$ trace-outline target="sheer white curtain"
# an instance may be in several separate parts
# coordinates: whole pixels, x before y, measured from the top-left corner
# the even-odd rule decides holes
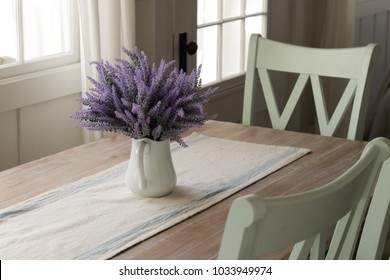
[[[88,90],[89,86],[86,76],[97,77],[93,67],[92,68],[89,62],[101,59],[111,61],[122,56],[121,49],[125,47],[132,50],[135,45],[135,0],[78,0],[79,8],[81,31],[82,68],[83,94]],[[98,139],[102,137],[102,133],[98,132],[87,132],[86,130],[84,137],[85,142],[87,142]]]

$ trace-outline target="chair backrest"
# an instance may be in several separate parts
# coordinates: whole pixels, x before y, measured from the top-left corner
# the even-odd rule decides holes
[[[390,159],[384,162],[382,167],[368,211],[362,232],[356,256],[356,259],[367,259],[371,260],[376,259],[381,259],[383,255],[385,244],[389,236],[390,214]]]
[[[218,259],[256,259],[271,253],[277,252],[291,245],[295,245],[289,259],[305,259],[309,256],[313,259],[348,259],[352,258],[366,208],[377,176],[383,161],[390,156],[390,140],[383,138],[377,138],[368,143],[359,160],[341,176],[324,186],[303,193],[279,197],[262,198],[256,195],[244,196],[235,200],[231,206],[225,226]],[[327,233],[336,225],[329,247],[326,246]]]
[[[285,129],[308,81],[310,80],[312,88],[318,123],[321,135],[334,136],[346,113],[352,104],[352,108],[348,131],[347,138],[361,140],[364,133],[374,63],[377,59],[379,54],[379,47],[375,43],[362,47],[335,49],[311,48],[273,41],[262,37],[258,34],[252,34],[250,39],[244,95],[243,124],[253,125],[256,106],[255,101],[255,95],[259,94],[256,88],[257,80],[256,75],[260,77],[260,82],[273,128]],[[283,110],[280,110],[270,76],[271,71],[299,74],[297,80]],[[329,77],[345,79],[348,83],[331,117],[329,118],[322,81],[323,77]]]

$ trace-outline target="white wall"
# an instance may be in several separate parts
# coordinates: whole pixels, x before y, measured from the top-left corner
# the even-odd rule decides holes
[[[76,99],[80,97],[81,83],[80,64],[76,64],[68,66],[45,71],[30,75],[26,75],[0,80],[0,170],[12,167],[65,149],[82,143],[82,130],[74,127],[75,121],[70,119],[70,115],[80,108],[80,104]]]

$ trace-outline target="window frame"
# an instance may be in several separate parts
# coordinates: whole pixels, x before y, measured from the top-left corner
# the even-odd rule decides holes
[[[79,21],[77,0],[70,0],[70,9],[71,25],[70,34],[71,38],[70,43],[70,52],[48,56],[43,59],[38,59],[21,64],[17,62],[8,64],[0,68],[0,114],[12,110],[62,97],[76,93],[81,92],[81,75],[80,52],[80,40]]]
[[[0,65],[0,81],[4,79],[36,72],[68,65],[80,62],[80,44],[78,11],[77,0],[69,0],[69,15],[71,19],[70,24],[70,51],[67,53],[56,54],[34,59],[30,61],[24,62],[16,62]],[[13,0],[19,3],[20,6],[20,0]],[[18,6],[18,10],[22,9]],[[17,19],[19,22],[20,25],[20,20]]]
[[[208,86],[218,84],[220,87],[228,89],[229,88],[234,87],[243,82],[246,71],[247,57],[248,48],[245,36],[245,20],[248,18],[260,16],[264,17],[265,27],[264,33],[265,32],[264,36],[267,36],[268,32],[269,25],[269,21],[268,21],[270,5],[268,0],[264,0],[265,11],[257,12],[246,14],[245,11],[245,7],[244,3],[241,3],[241,14],[237,16],[227,18],[223,18],[222,13],[223,13],[221,3],[222,0],[220,0],[218,6],[219,12],[218,17],[216,20],[204,23],[197,23],[196,30],[197,28],[197,33],[200,29],[207,28],[213,26],[217,26],[217,59],[216,80],[209,82],[204,84]],[[240,54],[240,69],[238,73],[229,75],[227,76],[223,76],[222,69],[222,57],[223,25],[231,22],[239,22],[241,30],[240,42],[242,50]],[[237,81],[241,80],[241,82]]]

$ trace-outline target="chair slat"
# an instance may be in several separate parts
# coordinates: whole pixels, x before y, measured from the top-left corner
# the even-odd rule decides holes
[[[310,48],[283,43],[263,38],[258,34],[252,34],[250,39],[244,95],[243,124],[254,125],[255,97],[258,93],[256,86],[256,73],[259,77],[273,128],[286,129],[288,124],[306,85],[308,77],[310,77],[320,131],[322,135],[331,136],[335,135],[348,110],[352,107],[347,135],[348,139],[362,140],[364,132],[370,90],[374,64],[377,60],[380,51],[376,44],[370,44],[364,47],[333,49]],[[298,78],[292,92],[287,95],[287,103],[283,109],[279,108],[277,104],[278,98],[274,90],[269,71],[274,71],[298,74]],[[324,91],[321,81],[322,77],[333,78],[341,78],[349,81],[331,117],[326,106],[326,97],[329,93]]]

